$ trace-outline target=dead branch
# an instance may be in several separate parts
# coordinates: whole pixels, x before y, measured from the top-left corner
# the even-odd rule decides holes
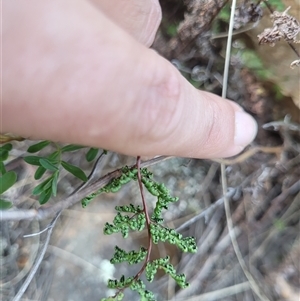
[[[106,185],[113,179],[119,177],[122,173],[122,169],[119,169],[107,174],[88,186],[81,189],[74,194],[72,194],[64,200],[60,201],[53,205],[48,206],[44,206],[37,209],[21,210],[13,210],[1,211],[1,220],[43,220],[50,217],[54,216],[61,211],[70,207],[79,202],[88,195],[102,188]],[[167,159],[172,158],[161,156],[156,158],[145,161],[141,163],[141,168],[148,167],[154,165]]]

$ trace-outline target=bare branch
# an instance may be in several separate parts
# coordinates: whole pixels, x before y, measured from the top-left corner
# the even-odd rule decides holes
[[[60,210],[46,228],[38,233],[37,233],[25,236],[28,237],[35,235],[38,235],[46,231],[48,231],[45,242],[43,246],[40,250],[36,260],[29,273],[26,279],[19,290],[13,301],[18,301],[21,299],[34,277],[41,264],[47,249],[50,242],[50,240],[54,227],[58,219],[62,212],[62,210]],[[83,188],[87,186],[89,182],[93,179],[95,173],[99,168],[99,163],[102,158],[104,153],[102,153],[98,158],[95,163],[91,172],[88,178],[88,181],[79,186],[79,187],[72,192],[71,196],[76,195],[78,191],[82,190]],[[102,169],[103,167],[103,163],[101,167]]]
[[[257,283],[248,269],[240,251],[240,249],[237,242],[230,210],[230,206],[229,201],[226,195],[227,193],[227,181],[225,168],[225,164],[223,162],[221,165],[221,173],[222,185],[224,200],[226,218],[228,229],[229,234],[236,256],[241,267],[245,275],[249,282],[252,289],[261,300],[266,301],[270,301],[266,296]],[[234,15],[236,4],[236,0],[232,1],[230,20],[228,39],[227,43],[225,63],[223,80],[222,97],[226,97],[227,94],[228,76],[230,57],[232,37],[234,19]]]
[[[52,216],[54,216],[61,211],[70,207],[79,202],[88,195],[102,188],[110,182],[111,180],[120,176],[122,172],[122,169],[118,169],[102,177],[87,187],[81,188],[74,195],[73,193],[68,197],[64,200],[60,201],[53,205],[49,206],[44,206],[37,209],[21,210],[9,210],[0,212],[1,216],[1,220],[43,220]],[[141,164],[141,168],[148,167],[156,164],[163,161],[172,158],[170,157],[161,156],[142,162]]]
[[[215,209],[217,207],[224,204],[224,197],[222,197],[210,206],[202,211],[198,214],[181,225],[177,228],[176,227],[176,231],[180,231],[188,227],[203,217],[206,219],[206,217],[212,213]],[[233,188],[229,188],[228,193],[227,191],[226,197],[228,197],[228,199],[232,199],[232,198],[236,192],[237,189]]]
[[[39,255],[38,253],[37,258],[28,275],[26,279],[19,290],[17,294],[12,301],[19,301],[22,297],[32,280],[38,269],[39,268],[42,261],[46,252],[47,248],[49,244],[53,229],[61,213],[60,211],[51,222],[48,228],[48,232],[47,235],[45,242],[41,249]]]

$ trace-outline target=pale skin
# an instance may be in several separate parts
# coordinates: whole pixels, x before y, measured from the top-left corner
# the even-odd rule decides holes
[[[0,133],[11,133],[31,139],[42,139],[79,144],[107,149],[134,156],[172,155],[185,157],[204,158],[228,157],[239,153],[254,139],[257,129],[254,119],[232,102],[206,92],[196,90],[183,78],[173,65],[149,48],[153,41],[161,19],[161,11],[157,0],[36,0],[20,1],[2,0],[2,92]]]

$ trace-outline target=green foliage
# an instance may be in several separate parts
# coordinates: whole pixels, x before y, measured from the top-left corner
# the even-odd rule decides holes
[[[167,38],[171,38],[176,36],[178,31],[178,28],[179,24],[180,24],[178,20],[175,20],[175,18],[163,17],[160,25],[161,31],[163,34],[167,36]]]
[[[230,16],[231,10],[230,4],[229,6],[228,4],[224,6],[220,11],[218,15],[218,19],[219,19],[227,23],[229,23]]]
[[[142,280],[138,279],[136,280],[131,282],[130,288],[132,291],[136,291],[140,296],[140,300],[143,301],[154,301],[156,300],[153,293],[149,291],[145,288],[145,285]]]
[[[138,213],[142,212],[142,210],[140,206],[138,205],[136,206],[132,204],[128,204],[130,205],[118,206],[116,206],[115,209],[116,211],[121,212],[123,212]]]
[[[41,179],[45,172],[46,172],[46,168],[42,167],[44,166],[39,166],[36,171],[34,175],[35,180],[37,180]]]
[[[184,237],[173,229],[162,226],[163,220],[162,214],[163,209],[167,210],[170,203],[176,202],[179,199],[171,196],[170,192],[164,184],[158,183],[153,180],[153,174],[145,168],[141,170],[141,181],[148,192],[157,198],[156,204],[150,219],[150,224],[147,225],[145,209],[133,204],[115,207],[116,215],[112,223],[106,223],[104,229],[104,234],[109,235],[116,233],[121,233],[124,238],[128,237],[130,231],[141,231],[148,225],[151,243],[167,242],[175,245],[184,252],[189,252],[194,253],[198,250],[194,237]],[[140,275],[145,269],[146,277],[149,282],[153,281],[158,269],[160,269],[171,276],[182,289],[188,286],[185,275],[176,273],[176,269],[169,261],[170,257],[156,259],[149,262],[150,254],[150,249],[141,246],[138,251],[132,250],[128,252],[116,245],[114,254],[111,260],[112,265],[126,262],[131,265],[140,263],[144,261],[143,267],[138,275],[126,278],[123,276],[118,280],[108,280],[108,287],[117,290],[116,296],[102,299],[101,301],[119,300],[120,292],[123,299],[123,291],[127,288],[137,292],[140,296],[140,300],[147,301],[156,301],[153,293],[147,290],[145,284],[140,280]],[[137,181],[137,169],[125,166],[122,170],[122,174],[108,183],[107,185],[83,200],[82,203],[84,207],[94,198],[102,192],[113,192],[117,191],[124,185],[132,180]]]
[[[1,174],[5,174],[6,173],[6,169],[4,164],[1,160],[0,162],[0,172]]]
[[[72,174],[76,177],[80,179],[85,182],[86,180],[87,182],[87,177],[83,171],[78,167],[71,164],[65,161],[61,161],[61,164],[64,169]]]
[[[129,230],[137,231],[141,231],[144,229],[146,220],[145,217],[144,213],[141,213],[130,217],[127,215],[123,215],[119,212],[118,212],[114,219],[113,224],[106,223],[104,229],[104,234],[109,235],[114,233],[118,233],[120,232],[124,238],[128,238]]]
[[[108,288],[113,289],[122,289],[126,287],[131,285],[131,284],[134,279],[134,277],[130,277],[126,278],[125,277],[123,274],[120,279],[121,280],[111,280],[111,278],[108,282]]]
[[[0,210],[3,210],[8,209],[12,207],[12,203],[8,201],[1,199],[0,200]]]
[[[33,189],[33,195],[39,196],[39,203],[44,204],[48,202],[51,197],[55,197],[57,194],[57,187],[61,168],[63,168],[74,176],[85,182],[87,181],[87,177],[82,169],[78,167],[67,162],[62,158],[64,153],[76,151],[80,149],[84,148],[84,146],[70,144],[62,147],[55,143],[55,150],[44,156],[34,155],[25,156],[24,159],[25,162],[32,165],[37,166],[36,171],[34,175],[35,180],[41,180],[46,173],[48,174],[45,179]],[[44,149],[52,143],[49,141],[41,141],[30,146],[27,150],[28,153],[36,153]],[[93,149],[90,148],[88,152],[89,154],[88,158],[90,161],[94,160],[98,153],[98,149],[93,148]]]
[[[108,280],[108,288],[116,290],[116,295],[104,298],[100,301],[123,301],[125,289],[130,289],[138,294],[141,301],[156,301],[153,293],[146,289],[146,285],[139,277],[145,272],[147,281],[152,282],[159,268],[174,279],[180,288],[184,288],[188,286],[185,275],[176,273],[176,269],[170,262],[170,257],[151,260],[152,243],[166,242],[175,245],[184,252],[196,252],[197,246],[193,237],[184,237],[173,229],[163,226],[164,220],[162,214],[164,210],[168,210],[169,204],[179,201],[177,197],[171,196],[170,192],[164,184],[154,181],[152,173],[144,167],[140,172],[140,180],[145,189],[157,199],[151,215],[146,208],[132,204],[124,205],[115,207],[116,213],[112,223],[106,223],[103,230],[106,235],[120,233],[126,239],[131,231],[141,231],[147,228],[149,237],[148,247],[140,246],[139,250],[126,251],[116,245],[114,254],[110,261],[114,264],[128,263],[130,265],[140,264],[143,268],[134,276],[127,277],[123,276],[118,280]],[[28,153],[33,154],[24,157],[25,162],[37,167],[34,176],[35,180],[43,180],[33,188],[32,194],[38,196],[39,203],[42,205],[48,202],[50,198],[57,195],[58,182],[61,170],[64,169],[74,176],[85,182],[88,178],[82,169],[64,160],[64,154],[78,150],[84,147],[77,145],[67,145],[63,147],[49,141],[41,141],[32,145],[28,149]],[[138,180],[138,168],[125,166],[120,171],[119,177],[113,179],[106,185],[88,196],[82,200],[83,207],[87,206],[95,197],[102,193],[114,193],[118,191],[129,182]],[[6,171],[4,162],[9,156],[12,145],[8,143],[0,147],[0,195],[14,185],[17,179],[15,171]],[[88,162],[94,161],[100,150],[90,147],[84,156]],[[0,209],[10,208],[12,204],[6,200],[0,198]],[[38,154],[43,150],[43,155]]]
[[[140,296],[140,300],[143,301],[154,301],[156,300],[153,293],[149,291],[145,288],[145,285],[141,279],[136,279],[132,277],[125,278],[124,274],[123,276],[121,276],[120,280],[109,280],[108,283],[108,287],[112,289],[116,289],[120,291],[115,295],[116,296],[101,299],[101,301],[109,301],[122,300],[124,296],[124,295],[121,290],[122,290],[128,287],[133,291],[136,291]]]
[[[63,153],[67,152],[71,152],[84,148],[84,146],[69,144],[71,145],[67,145],[61,148],[61,152]]]
[[[6,191],[15,184],[16,180],[17,180],[17,176],[15,172],[14,171],[11,171],[7,172],[0,177],[0,194],[4,193]]]
[[[39,160],[39,162],[44,169],[55,172],[55,171],[59,170],[58,167],[53,164],[50,160],[46,158],[43,158]]]
[[[176,282],[181,288],[185,288],[189,286],[189,285],[186,281],[186,276],[183,274],[176,274],[176,270],[173,265],[169,262],[170,258],[169,256],[164,257],[166,258],[162,258],[156,259],[147,263],[146,270],[146,277],[149,282],[152,282],[154,279],[155,274],[156,274],[158,269],[162,269],[173,278]]]
[[[282,90],[280,86],[274,83],[274,85],[272,85],[272,91],[274,94],[275,99],[279,101],[283,99],[284,97],[283,92],[282,94]]]
[[[8,159],[9,153],[12,149],[12,144],[10,143],[8,143],[0,147],[0,171],[3,176],[6,172],[6,169],[4,163],[4,161]],[[1,183],[0,181],[0,187],[1,185],[2,181]]]
[[[31,145],[27,150],[28,153],[35,153],[41,150],[50,144],[50,141],[45,140],[47,141],[42,141],[38,143]]]
[[[284,231],[286,228],[287,227],[285,221],[281,219],[275,219],[273,222],[274,227],[280,232]]]
[[[173,197],[169,194],[169,190],[166,188],[164,184],[159,184],[152,181],[151,180],[146,182],[145,179],[143,182],[148,191],[152,194],[157,196],[157,200],[156,205],[153,212],[152,219],[156,221],[157,222],[162,222],[161,217],[162,211],[163,209],[167,210],[170,203],[177,202],[178,198],[177,197]],[[150,183],[150,188],[149,186]]]
[[[230,4],[226,4],[221,10],[218,15],[218,19],[219,19],[227,23],[229,23],[231,8]],[[283,11],[287,8],[282,0],[265,0],[268,1],[268,4],[271,5],[272,9],[278,11],[282,12]],[[254,4],[258,2],[253,1]],[[263,4],[266,1],[262,1]]]
[[[146,221],[145,215],[143,211],[141,210],[139,206],[135,206],[131,204],[128,206],[117,206],[115,207],[116,211],[119,211],[115,217],[113,223],[113,224],[106,223],[104,229],[104,234],[109,235],[114,233],[118,233],[120,232],[124,238],[128,237],[129,231],[130,230],[137,231],[141,231],[144,229]],[[134,215],[130,217],[129,215],[122,215],[121,212],[127,212],[134,213]]]
[[[12,144],[10,143],[8,143],[0,147],[0,152],[4,150],[8,151],[8,152],[12,150]]]
[[[39,195],[39,202],[41,205],[47,203],[51,196],[56,196],[57,190],[57,182],[59,174],[59,170],[57,170],[50,176],[45,180],[34,188],[32,192],[33,195]]]
[[[1,149],[0,152],[0,161],[3,161],[7,160],[9,153],[9,151],[5,149]]]
[[[135,168],[130,168],[126,166],[122,168],[122,174],[118,177],[110,181],[107,185],[93,193],[89,195],[82,200],[82,206],[85,207],[96,197],[102,193],[114,193],[120,190],[122,186],[128,183],[132,180],[137,180],[137,169]]]
[[[8,159],[9,155],[9,153],[12,149],[12,144],[8,143],[0,147],[0,174],[1,172],[0,179],[0,195],[2,194],[9,189],[16,183],[17,179],[17,174],[13,171],[8,171],[7,173],[5,166],[4,161]],[[2,199],[0,199],[0,210],[9,209],[12,205],[12,203],[6,200]]]
[[[242,62],[246,67],[254,72],[260,79],[265,80],[271,77],[273,75],[272,74],[269,70],[265,68],[261,60],[255,51],[247,49],[244,49],[241,53],[241,58]]]
[[[131,265],[136,264],[142,261],[146,258],[147,253],[147,249],[146,249],[143,247],[141,247],[139,251],[135,251],[133,250],[129,252],[127,252],[116,246],[115,248],[115,252],[113,258],[109,261],[113,264],[124,262],[128,262]]]
[[[178,233],[174,229],[170,229],[162,226],[161,225],[152,223],[150,226],[150,232],[152,236],[153,243],[157,244],[160,241],[164,242],[168,242],[177,246],[184,252],[196,253],[197,249],[197,248],[194,237],[189,237],[183,238],[182,234]]]
[[[273,9],[274,10],[281,12],[285,10],[286,7],[282,0],[269,0],[268,2],[271,6]]]
[[[38,180],[42,178],[46,171],[51,174],[44,181],[36,186],[33,190],[32,194],[39,196],[39,202],[41,205],[47,203],[52,196],[55,197],[57,193],[57,183],[60,171],[59,166],[60,161],[56,159],[56,155],[54,156],[43,157],[35,156],[28,156],[24,158],[27,163],[38,166],[34,176],[35,179]]]
[[[180,24],[176,24],[172,23],[174,24],[168,24],[168,26],[166,28],[166,33],[171,37],[175,37],[177,35],[178,25]]]
[[[37,166],[41,166],[40,159],[43,159],[43,157],[33,156],[27,156],[23,158],[26,163]]]
[[[89,162],[93,161],[96,157],[98,155],[99,149],[95,148],[90,148],[87,153],[86,156],[86,160]]]

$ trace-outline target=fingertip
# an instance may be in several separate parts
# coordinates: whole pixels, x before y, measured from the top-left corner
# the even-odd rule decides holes
[[[238,110],[235,114],[235,130],[234,143],[235,145],[243,148],[245,147],[253,141],[256,136],[258,128],[257,124],[254,118],[250,115],[244,112],[240,112]]]
[[[235,125],[234,130],[234,137],[232,146],[228,149],[225,152],[223,157],[230,157],[238,154],[244,150],[246,146],[248,146],[255,138],[257,134],[258,128],[257,123],[253,117],[249,114],[245,112],[242,110],[237,110],[239,111],[235,111],[235,115],[234,122]]]
[[[143,30],[141,39],[140,39],[143,44],[150,47],[153,43],[158,29],[162,19],[162,12],[161,7],[158,1],[159,0],[151,0],[150,2],[152,3],[151,10],[148,16],[147,25],[146,25],[144,30]]]

